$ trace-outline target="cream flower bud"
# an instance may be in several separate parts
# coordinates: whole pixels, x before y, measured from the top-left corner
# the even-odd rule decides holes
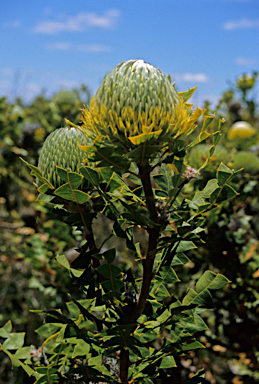
[[[120,63],[112,69],[110,73],[105,76],[101,85],[91,103],[89,109],[83,109],[82,118],[82,130],[94,138],[99,137],[103,137],[112,142],[122,142],[127,150],[147,140],[152,142],[157,141],[161,146],[174,140],[178,137],[190,133],[195,127],[195,123],[199,117],[204,113],[200,108],[193,112],[190,105],[184,102],[193,94],[194,89],[182,94],[177,92],[176,88],[171,82],[169,77],[164,74],[161,70],[141,60],[128,60],[130,61]]]
[[[58,187],[62,182],[57,172],[56,166],[58,166],[73,171],[77,171],[85,157],[85,154],[83,150],[79,148],[79,145],[87,145],[88,141],[86,136],[76,128],[70,128],[66,127],[57,129],[50,134],[46,139],[41,150],[39,159],[38,168],[41,170],[43,177],[47,179],[54,187]]]
[[[248,122],[242,121],[238,121],[231,126],[228,132],[228,137],[230,140],[241,139],[247,139],[255,135],[256,131]]]

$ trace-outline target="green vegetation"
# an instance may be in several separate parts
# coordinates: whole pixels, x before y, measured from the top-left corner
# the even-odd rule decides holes
[[[47,136],[70,121],[75,125],[79,125],[82,105],[91,103],[87,87],[74,91],[61,91],[48,100],[41,95],[26,106],[20,99],[11,105],[4,97],[0,101],[0,227],[0,268],[1,288],[0,338],[1,348],[0,381],[4,383],[60,383],[121,382],[140,383],[217,383],[249,384],[259,381],[259,332],[258,294],[259,264],[258,108],[253,93],[257,74],[241,76],[233,87],[225,92],[217,105],[215,119],[209,102],[205,102],[205,117],[196,109],[198,125],[190,135],[171,139],[166,130],[162,132],[162,147],[158,139],[160,134],[158,127],[153,133],[146,125],[154,123],[144,116],[144,127],[134,132],[127,126],[131,135],[122,137],[116,126],[121,127],[119,111],[113,119],[101,105],[108,100],[97,98],[97,111],[93,101],[89,110],[84,110],[81,130],[86,134],[90,128],[97,140],[93,146],[83,142],[87,163],[73,168],[58,162],[59,185],[51,185],[53,179],[46,180],[37,167],[40,151]],[[186,131],[191,132],[196,119],[192,120],[179,100],[187,101],[194,90],[179,95],[174,89],[174,97],[184,114]],[[106,130],[100,130],[94,123],[99,112],[105,121],[114,122],[113,139],[105,141]],[[238,137],[228,133],[237,121],[248,122],[251,134]],[[157,111],[154,124],[159,124],[161,117]],[[131,111],[125,111],[124,124]],[[50,161],[46,154],[41,163]],[[178,128],[184,134],[184,125]],[[104,136],[98,142],[98,133]]]

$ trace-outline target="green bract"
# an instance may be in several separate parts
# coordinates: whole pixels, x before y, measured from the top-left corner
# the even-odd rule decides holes
[[[195,122],[203,113],[202,109],[197,108],[195,112],[191,109],[191,105],[186,103],[193,93],[195,88],[183,93],[179,93],[171,82],[170,77],[165,75],[161,70],[141,60],[130,60],[121,63],[114,67],[110,73],[104,77],[103,81],[88,109],[83,109],[82,126],[82,130],[93,138],[101,140],[105,137],[106,141],[117,142],[121,142],[128,149],[147,141],[152,142],[158,142],[162,146],[173,141],[180,136],[190,133],[195,127]]]
[[[57,129],[50,134],[46,139],[44,143],[40,154],[38,166],[42,173],[42,176],[48,180],[54,187],[58,187],[62,182],[57,172],[56,167],[57,166],[73,171],[77,171],[85,157],[84,152],[79,147],[79,145],[86,145],[88,142],[85,135],[75,128],[70,128],[66,127]],[[37,184],[40,184],[39,180]]]

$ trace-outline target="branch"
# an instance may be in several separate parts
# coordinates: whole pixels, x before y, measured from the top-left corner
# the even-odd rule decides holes
[[[151,166],[147,163],[142,164],[144,165],[140,164],[138,166],[140,175],[145,195],[147,208],[148,208],[149,214],[152,221],[157,222],[158,218],[158,216],[155,204],[155,199],[152,187],[150,175],[151,171]]]
[[[146,257],[143,263],[143,274],[142,285],[140,295],[134,311],[129,322],[134,321],[140,316],[144,309],[149,292],[151,283],[153,276],[153,268],[156,252],[157,244],[160,234],[161,228],[158,223],[159,219],[157,211],[155,202],[155,198],[152,187],[150,175],[151,171],[151,166],[147,163],[138,165],[146,200],[146,204],[149,212],[150,219],[153,221],[154,225],[153,227],[148,229],[149,237],[148,247]]]

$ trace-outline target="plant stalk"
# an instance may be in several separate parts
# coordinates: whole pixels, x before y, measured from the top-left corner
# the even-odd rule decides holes
[[[153,227],[148,229],[149,237],[148,247],[146,257],[143,264],[143,277],[141,290],[139,298],[134,312],[132,316],[134,321],[139,317],[145,308],[146,300],[148,296],[151,282],[153,277],[153,267],[155,258],[158,239],[160,235],[160,227],[158,223],[158,215],[155,202],[155,198],[152,187],[150,173],[151,173],[151,169],[150,165],[146,161],[146,163],[138,165],[141,179],[145,195],[147,207],[148,209],[150,218],[154,223]]]
[[[126,384],[128,384],[128,378],[129,360],[129,350],[127,349],[122,349],[120,353],[120,379],[121,383]]]
[[[151,172],[151,166],[146,162],[143,164],[139,164],[138,166],[141,179],[145,195],[146,203],[149,212],[150,220],[154,223],[153,227],[148,229],[149,236],[149,240],[147,253],[143,265],[143,274],[142,285],[140,295],[138,301],[134,310],[131,316],[128,315],[126,320],[128,324],[135,322],[144,310],[150,287],[153,275],[153,269],[154,261],[156,253],[157,243],[160,233],[160,227],[158,223],[158,215],[155,202],[155,198],[152,187],[150,174]],[[120,355],[120,379],[123,384],[128,384],[129,355],[129,351],[125,349],[122,349]]]

